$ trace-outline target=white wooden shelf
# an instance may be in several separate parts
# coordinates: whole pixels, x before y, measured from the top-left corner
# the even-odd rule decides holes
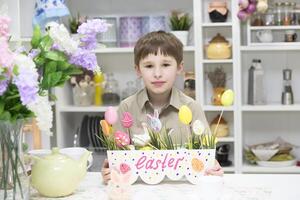
[[[300,50],[300,46],[292,45],[276,45],[278,46],[272,45],[261,45],[259,46],[241,46],[240,49],[242,51],[298,51]]]
[[[270,104],[272,105],[243,105],[242,107],[242,111],[250,111],[248,112],[255,111],[300,111],[300,104],[289,105],[273,104],[274,105]]]
[[[236,138],[232,137],[228,136],[230,137],[218,137],[218,142],[233,142],[236,140],[234,139]]]
[[[202,27],[230,27],[231,29],[232,24],[233,26],[232,22],[217,23],[213,23],[210,22],[206,23],[202,23]]]
[[[276,48],[285,46],[290,47],[294,46],[299,48],[300,44],[300,42],[275,42],[265,43],[253,42],[252,41],[251,46],[276,46]]]
[[[251,165],[246,163],[244,163],[242,168],[242,172],[245,173],[300,173],[300,167],[296,166],[284,167],[264,167],[255,165]]]
[[[95,50],[93,51],[96,53],[133,53],[134,49],[133,47],[123,48],[125,47],[115,47],[111,48],[98,48]],[[184,48],[184,52],[193,52],[195,49],[195,47],[193,46],[185,46]]]
[[[204,59],[203,62],[204,63],[208,64],[213,63],[211,64],[218,63],[233,63],[233,60],[231,59],[218,59],[220,60],[214,59]]]
[[[300,26],[296,26],[298,25],[294,26],[250,26],[250,30],[300,30]]]
[[[225,106],[227,107],[222,106],[206,105],[203,106],[204,111],[223,111],[221,110],[228,111],[233,111],[234,109],[234,107],[232,106]]]
[[[57,106],[57,111],[60,112],[105,112],[107,110],[108,106],[76,106],[70,105],[72,106]]]
[[[235,172],[235,167],[234,166],[230,166],[228,167],[222,167],[225,173],[228,172],[233,172],[231,173]]]

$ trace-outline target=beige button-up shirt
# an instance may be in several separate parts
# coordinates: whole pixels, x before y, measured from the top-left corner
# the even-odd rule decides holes
[[[173,86],[169,103],[160,110],[159,114],[159,118],[163,125],[167,128],[173,128],[172,138],[179,143],[186,142],[189,133],[189,129],[187,125],[182,124],[179,119],[178,114],[179,108],[183,105],[187,105],[191,109],[193,116],[192,122],[198,119],[204,123],[206,127],[209,127],[204,113],[200,105],[193,99],[187,96],[181,91]],[[147,90],[144,88],[138,92],[133,95],[122,101],[118,109],[118,117],[122,118],[124,112],[128,112],[132,114],[133,118],[133,124],[130,130],[131,135],[139,134],[143,134],[142,122],[147,122],[147,114],[154,115],[154,109],[150,102],[148,97]],[[114,126],[115,130],[119,130],[127,132],[121,125],[121,119]]]

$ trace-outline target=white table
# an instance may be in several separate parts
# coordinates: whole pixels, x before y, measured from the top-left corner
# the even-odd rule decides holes
[[[300,175],[292,175],[270,174],[266,175],[262,174],[230,174],[228,175],[224,175],[225,188],[221,200],[300,200]],[[141,182],[136,183],[132,186],[133,194],[132,199],[141,200],[151,199],[154,200],[199,200],[199,198],[196,194],[198,189],[197,186],[191,184],[185,181],[177,182],[169,182],[165,181],[158,185],[147,185]],[[79,187],[73,195],[63,198],[56,198],[55,200],[107,200],[106,186],[102,184],[101,176],[100,173],[88,173],[85,179],[81,183]],[[36,200],[45,200],[49,198],[40,197],[36,192],[33,191],[31,199]]]

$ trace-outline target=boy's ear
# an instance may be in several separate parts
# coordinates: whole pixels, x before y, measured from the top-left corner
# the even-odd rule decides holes
[[[140,69],[138,65],[135,65],[135,70],[138,77],[141,77],[141,74]]]
[[[180,75],[183,71],[183,63],[184,65],[183,61],[178,65],[177,70],[177,74]]]

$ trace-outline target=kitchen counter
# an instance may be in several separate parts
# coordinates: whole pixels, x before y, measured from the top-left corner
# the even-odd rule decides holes
[[[300,179],[300,175],[284,174],[227,174],[223,176],[225,184],[221,200],[284,200],[282,199],[291,200],[300,200],[300,191],[299,187]],[[132,199],[143,200],[147,199],[156,200],[165,200],[169,199],[176,200],[199,200],[199,196],[197,196],[198,186],[190,184],[186,181],[174,182],[165,181],[157,185],[147,185],[141,182],[135,183],[132,187],[133,194]],[[89,172],[73,195],[62,198],[55,198],[55,200],[107,200],[106,186],[102,184],[102,181],[100,173],[93,172]],[[35,190],[31,192],[31,200],[50,200],[51,198],[40,197]]]

